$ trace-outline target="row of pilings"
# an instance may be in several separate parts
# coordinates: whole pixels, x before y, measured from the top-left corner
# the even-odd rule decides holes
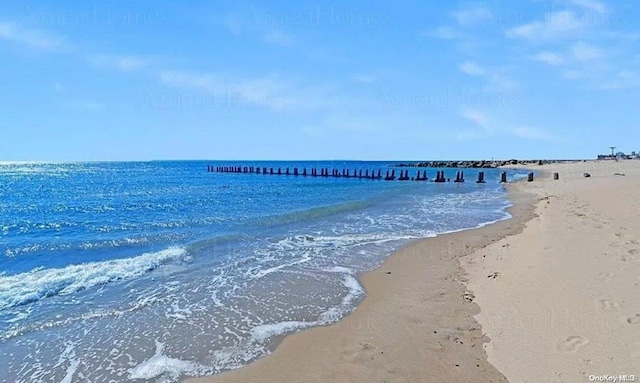
[[[244,166],[207,166],[207,172],[253,174],[316,177],[346,178],[379,180],[392,181],[396,180],[403,181],[411,180],[414,181],[431,181],[439,183],[451,182],[451,179],[445,176],[445,171],[436,171],[436,177],[432,180],[428,178],[427,171],[416,170],[415,175],[410,175],[410,170],[400,170],[398,176],[395,169],[387,170],[383,176],[381,169],[375,170],[369,169],[361,170],[355,170],[331,168],[312,168],[308,170],[306,168],[300,169],[296,167],[292,169],[288,168],[284,168]],[[453,182],[460,183],[465,182],[464,171],[458,171]],[[485,175],[484,171],[480,171],[477,175],[476,183],[485,183]],[[503,171],[500,175],[500,183],[507,183],[507,173]],[[533,181],[533,173],[528,174],[528,181]]]

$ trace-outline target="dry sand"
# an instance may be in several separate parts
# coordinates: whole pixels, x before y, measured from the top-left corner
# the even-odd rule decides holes
[[[511,211],[513,219],[481,228],[419,241],[392,255],[380,268],[361,277],[368,296],[354,313],[334,325],[307,330],[287,337],[274,353],[241,369],[192,381],[204,382],[505,382],[587,382],[590,374],[640,374],[640,198],[640,161],[622,163],[584,163],[535,167],[540,170],[560,172],[561,181],[551,181],[549,174],[533,183],[520,183],[510,187],[510,197],[515,204]],[[584,171],[592,173],[592,178],[582,178]],[[625,177],[612,175],[616,172],[627,173]]]
[[[501,240],[461,260],[469,279],[468,287],[475,295],[482,312],[475,316],[491,341],[485,345],[489,360],[511,382],[587,382],[595,376],[629,374],[640,375],[640,161],[594,162],[543,166],[538,168],[560,173],[561,181],[553,181],[547,176],[533,183],[518,184],[514,188],[533,192],[544,199],[535,207],[538,217],[527,223],[522,233]],[[591,173],[592,178],[583,178],[583,172]]]

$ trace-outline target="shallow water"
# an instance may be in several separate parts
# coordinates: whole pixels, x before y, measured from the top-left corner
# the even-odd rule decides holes
[[[181,162],[40,164],[36,163],[0,164],[0,352],[4,367],[0,375],[1,382],[81,382],[130,381],[172,382],[182,377],[209,374],[238,367],[267,353],[281,334],[336,321],[354,309],[365,294],[356,276],[379,265],[390,253],[413,239],[475,227],[509,217],[505,211],[509,204],[498,181],[499,171],[485,169],[487,184],[445,184],[242,174],[206,173],[207,162]],[[245,164],[270,167],[329,167],[357,169],[383,169],[389,164],[377,162],[285,162]],[[475,179],[476,171],[465,170],[467,180]],[[521,177],[524,173],[512,173],[510,177]]]

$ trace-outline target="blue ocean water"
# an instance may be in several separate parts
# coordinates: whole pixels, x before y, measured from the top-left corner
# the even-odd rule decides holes
[[[485,170],[487,183],[390,182],[370,180],[217,173],[207,173],[207,165],[225,165],[219,162],[176,161],[172,162],[38,163],[0,163],[0,357],[3,365],[0,382],[84,382],[133,381],[172,382],[187,376],[211,374],[238,367],[271,351],[283,334],[336,321],[353,310],[365,294],[357,279],[358,273],[375,268],[394,250],[418,238],[475,227],[506,218],[508,203],[496,170]],[[361,169],[387,169],[388,162],[235,162],[227,165],[303,168],[319,167]],[[475,180],[476,170],[465,170],[467,179]],[[524,175],[514,171],[510,178]]]

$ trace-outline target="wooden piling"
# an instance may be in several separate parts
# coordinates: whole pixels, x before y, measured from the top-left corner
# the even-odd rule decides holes
[[[477,183],[485,183],[484,174],[484,173],[485,172],[482,171],[478,172],[478,176]]]
[[[553,178],[555,180],[559,180],[559,173],[555,172],[557,173],[554,173]]]
[[[533,182],[534,180],[534,174],[535,173],[532,172],[528,173],[527,181],[529,182]]]
[[[503,171],[502,173],[501,171],[501,176],[500,183],[507,183],[507,172]]]

